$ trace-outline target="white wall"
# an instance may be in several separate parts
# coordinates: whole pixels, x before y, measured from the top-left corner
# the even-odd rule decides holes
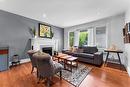
[[[127,61],[126,66],[127,64],[126,68],[127,66],[127,70],[128,72],[130,77],[130,44],[125,44],[125,56]]]
[[[127,55],[125,55],[127,59],[127,64],[126,62],[127,66],[127,70],[129,74],[130,77],[130,43],[126,43],[128,44],[125,44],[125,54]],[[125,21],[126,23],[130,22],[130,10],[129,8],[126,12],[125,17]]]
[[[4,11],[0,10],[0,44],[1,48],[3,46],[9,46],[9,60],[11,60],[12,56],[16,54],[18,54],[21,60],[22,59],[29,58],[26,52],[30,49],[31,49],[31,43],[30,38],[32,38],[31,34],[29,32],[29,28],[31,28],[35,27],[38,34],[38,23],[48,24],[46,23],[45,23],[31,19],[17,15]],[[63,34],[64,30],[61,28],[50,25],[52,30],[54,34],[54,39],[58,39],[59,41],[59,49],[58,49],[60,52],[63,48]]]
[[[92,27],[95,29],[96,27],[105,26],[106,26],[107,34],[107,47],[108,47],[112,44],[116,44],[120,49],[124,50],[124,46],[123,37],[122,30],[124,26],[125,22],[124,18],[124,14],[121,14],[119,15],[107,18],[100,20],[99,20],[92,22],[79,25],[71,27],[65,28],[64,31],[64,48],[69,48],[68,41],[68,34],[71,30],[72,31],[83,29],[88,29]],[[124,57],[122,53],[121,55],[121,59],[123,64],[127,63],[126,62],[126,59]],[[116,55],[115,55],[116,57],[118,56]]]

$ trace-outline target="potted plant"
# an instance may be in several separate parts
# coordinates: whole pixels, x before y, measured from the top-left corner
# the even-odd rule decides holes
[[[35,27],[31,28],[29,26],[29,31],[33,38],[34,37],[36,36],[36,31]]]
[[[54,34],[51,29],[50,34],[51,39],[54,35]]]

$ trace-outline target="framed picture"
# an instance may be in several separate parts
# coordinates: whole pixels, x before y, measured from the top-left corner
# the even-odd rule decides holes
[[[43,24],[39,23],[39,37],[46,38],[52,38],[51,34],[52,30],[51,32],[51,26],[50,26]]]
[[[130,21],[129,23],[127,23],[128,32],[130,35]]]

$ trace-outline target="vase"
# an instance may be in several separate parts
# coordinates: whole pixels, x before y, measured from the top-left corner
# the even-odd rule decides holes
[[[34,38],[37,38],[37,36],[34,36]]]

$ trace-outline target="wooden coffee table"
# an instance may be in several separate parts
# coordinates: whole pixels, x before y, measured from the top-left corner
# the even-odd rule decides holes
[[[54,55],[53,58],[53,60],[58,60],[59,63],[60,61],[61,60],[65,59],[62,57],[67,56],[67,54],[59,53],[57,54],[59,55]]]
[[[66,54],[60,53],[59,54],[54,56],[55,57],[58,59],[58,62],[63,62],[64,64],[64,69],[72,72],[72,68],[75,67],[76,67],[77,69],[78,65],[77,57],[74,57]]]
[[[75,57],[71,56],[71,57],[66,59],[65,62],[65,70],[66,68],[66,64],[68,67],[69,68],[71,69],[67,69],[72,72],[72,68],[75,67],[76,67],[77,69],[78,65],[77,57]]]

